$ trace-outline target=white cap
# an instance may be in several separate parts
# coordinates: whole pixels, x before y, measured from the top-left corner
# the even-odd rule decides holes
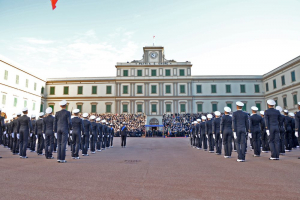
[[[264,115],[264,111],[260,111],[260,114],[263,115]]]
[[[287,111],[285,108],[284,113],[288,113],[288,109]]]
[[[192,122],[196,124],[197,124],[197,121]]]
[[[112,122],[110,125],[111,126],[113,126]]]
[[[268,101],[267,99],[267,104],[272,105],[270,106],[275,106],[276,104],[276,102],[274,100],[270,99]]]
[[[298,105],[300,105],[300,102],[298,102]]]
[[[100,121],[100,118],[96,118],[96,121]]]
[[[258,111],[258,108],[256,106],[252,106],[251,109],[251,110],[256,111]]]
[[[210,119],[213,117],[211,116],[213,115],[209,114],[208,113],[207,118],[211,118]]]
[[[106,123],[106,121],[104,120],[100,121],[103,123]]]
[[[72,119],[76,116],[71,116],[71,120]]]
[[[17,116],[21,115],[21,112],[17,112],[16,114]]]
[[[290,113],[292,112],[288,113],[289,116],[294,117],[295,116],[294,113]]]
[[[36,116],[37,115],[33,114],[32,113],[31,118],[36,118]]]
[[[61,106],[63,106],[67,104],[67,101],[66,100],[62,100],[59,104]]]
[[[106,124],[109,124],[107,121]]]
[[[202,120],[198,119],[197,118],[197,122],[200,122]]]
[[[124,124],[126,124],[125,120],[123,123]]]
[[[88,116],[88,113],[83,113],[82,117],[83,116],[85,118],[89,117]]]
[[[230,111],[231,113],[231,108],[229,107],[224,107],[224,111],[229,113]]]
[[[236,104],[237,106],[242,107],[244,106],[244,103],[239,101],[237,101]]]
[[[52,108],[50,107],[49,106],[46,110],[47,115],[48,114],[52,113]]]
[[[282,108],[280,106],[276,106],[276,110],[280,111],[281,112],[282,112]]]
[[[190,123],[193,124],[194,124],[194,120],[193,122]]]
[[[218,111],[216,111],[213,113],[217,116],[220,116],[222,114]]]
[[[26,107],[25,106],[22,110],[22,112],[24,112],[28,111],[28,108]]]
[[[44,116],[44,112],[40,112],[39,114],[40,118],[42,116]]]
[[[79,109],[75,109],[74,108],[73,113],[75,113],[75,114],[80,112],[80,110]]]
[[[90,115],[90,119],[94,120],[96,118],[93,114],[91,117]]]
[[[206,117],[204,116],[202,116],[201,119],[206,120]]]

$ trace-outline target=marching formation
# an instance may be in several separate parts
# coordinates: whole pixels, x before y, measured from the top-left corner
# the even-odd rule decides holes
[[[234,151],[236,151],[238,155],[237,162],[245,162],[247,147],[247,140],[250,139],[251,149],[254,152],[253,157],[260,157],[261,152],[266,153],[271,152],[270,160],[279,160],[279,155],[285,155],[286,152],[290,152],[294,148],[299,147],[300,139],[298,133],[300,122],[300,102],[298,102],[298,107],[299,111],[295,113],[289,113],[288,110],[282,110],[281,106],[276,106],[276,102],[273,100],[268,100],[267,103],[268,109],[265,111],[260,111],[258,114],[258,108],[254,106],[251,107],[252,113],[250,116],[245,112],[241,111],[244,105],[242,102],[236,102],[237,110],[231,114],[231,108],[227,107],[223,108],[225,113],[222,117],[219,111],[214,112],[215,117],[211,114],[204,115],[196,121],[192,122],[192,126],[190,130],[190,143],[192,147],[213,153],[216,152],[217,155],[221,155],[222,144],[224,148],[224,158],[231,158],[232,150],[232,141],[234,144]]]
[[[65,163],[67,144],[71,145],[71,154],[73,159],[80,159],[79,154],[80,149],[82,152],[82,156],[89,156],[88,148],[92,154],[113,147],[114,129],[114,125],[99,117],[93,115],[88,118],[88,113],[84,113],[80,119],[79,114],[79,109],[73,110],[73,116],[66,109],[67,102],[64,100],[60,102],[61,111],[60,109],[54,116],[51,107],[46,109],[46,114],[41,112],[37,121],[35,115],[32,115],[30,119],[27,115],[28,113],[28,108],[23,108],[22,113],[18,113],[14,116],[12,121],[4,123],[4,117],[0,118],[1,125],[0,134],[0,144],[1,144],[10,149],[13,155],[18,155],[25,160],[27,157],[27,149],[30,149],[30,152],[35,152],[39,155],[45,155],[46,159],[54,159],[53,153],[57,153],[57,162],[61,163]],[[124,121],[120,131],[122,142],[122,147],[126,147],[127,125]]]

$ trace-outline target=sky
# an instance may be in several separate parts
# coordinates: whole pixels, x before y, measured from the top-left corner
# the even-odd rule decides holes
[[[0,0],[0,56],[13,61],[19,67],[44,79],[60,77],[99,77],[116,75],[115,64],[119,62],[124,62],[141,59],[143,54],[143,47],[153,45],[153,36],[155,36],[155,46],[164,46],[166,58],[175,60],[180,62],[191,61],[193,65],[192,70],[192,75],[262,75],[300,55],[300,0],[153,0],[58,0],[56,9],[52,10],[50,0]]]

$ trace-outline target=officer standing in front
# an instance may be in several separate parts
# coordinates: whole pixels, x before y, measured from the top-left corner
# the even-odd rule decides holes
[[[295,135],[298,139],[298,143],[300,144],[299,129],[300,125],[300,102],[298,102],[298,109],[299,111],[296,112],[295,117]],[[300,159],[300,157],[297,158]]]
[[[220,137],[223,141],[225,156],[224,154],[224,158],[231,158],[232,148],[232,133],[233,135],[232,128],[232,117],[229,115],[231,111],[231,108],[227,107],[224,107],[225,115],[222,116],[221,121],[220,130],[221,132]]]
[[[254,149],[254,157],[259,157],[261,152],[261,148],[260,150],[261,145],[260,141],[261,135],[261,131],[262,117],[259,115],[257,115],[258,108],[254,106],[251,107],[252,113],[251,117],[250,115],[249,133],[249,137],[252,138],[253,145]]]
[[[46,109],[46,113],[48,116],[43,119],[43,135],[45,142],[45,155],[46,159],[54,159],[54,157],[52,155],[54,144],[54,136],[55,122],[54,124],[55,119],[52,115],[52,109],[53,108],[49,107]]]
[[[79,149],[81,137],[84,133],[84,129],[83,120],[78,116],[80,111],[79,109],[74,109],[73,112],[74,116],[71,120],[72,134],[71,138],[72,142],[72,158],[75,159],[80,159],[79,156]]]
[[[246,141],[246,131],[249,130],[249,122],[247,113],[243,112],[242,109],[244,105],[245,104],[239,101],[237,103],[236,101],[237,111],[233,112],[232,121],[233,121],[232,125],[234,138],[235,140],[238,156],[237,162],[245,162]]]
[[[23,116],[18,119],[19,121],[19,126],[18,130],[19,138],[20,156],[20,158],[28,158],[26,155],[27,146],[29,134],[31,132],[32,134],[32,127],[30,118],[27,116],[28,112],[28,110],[25,106],[22,111],[23,112]]]
[[[127,131],[126,122],[123,122],[123,126],[121,128],[121,146],[122,148],[126,148],[126,143]]]
[[[273,160],[279,160],[279,153],[280,149],[279,138],[280,131],[279,128],[279,124],[281,120],[281,115],[279,111],[275,109],[274,108],[274,107],[276,103],[275,101],[270,99],[270,100],[267,101],[268,110],[265,111],[265,122],[267,135],[269,136],[269,144],[271,152],[271,157],[268,159]]]
[[[213,132],[213,136],[215,141],[216,155],[221,155],[222,147],[222,139],[220,137],[220,127],[221,121],[220,117],[221,113],[219,111],[215,111],[215,119],[213,121],[212,126]]]
[[[56,112],[55,119],[55,137],[57,138],[58,148],[57,157],[57,161],[60,163],[65,163],[66,146],[68,138],[68,134],[71,127],[72,127],[71,116],[70,112],[66,110],[66,108],[67,102],[64,100],[59,103],[59,104],[61,108],[61,111]]]

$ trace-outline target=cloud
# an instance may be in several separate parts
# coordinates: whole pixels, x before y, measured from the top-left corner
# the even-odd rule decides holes
[[[50,44],[54,42],[55,41],[49,40],[45,40],[33,38],[19,38],[25,42],[33,44]]]

